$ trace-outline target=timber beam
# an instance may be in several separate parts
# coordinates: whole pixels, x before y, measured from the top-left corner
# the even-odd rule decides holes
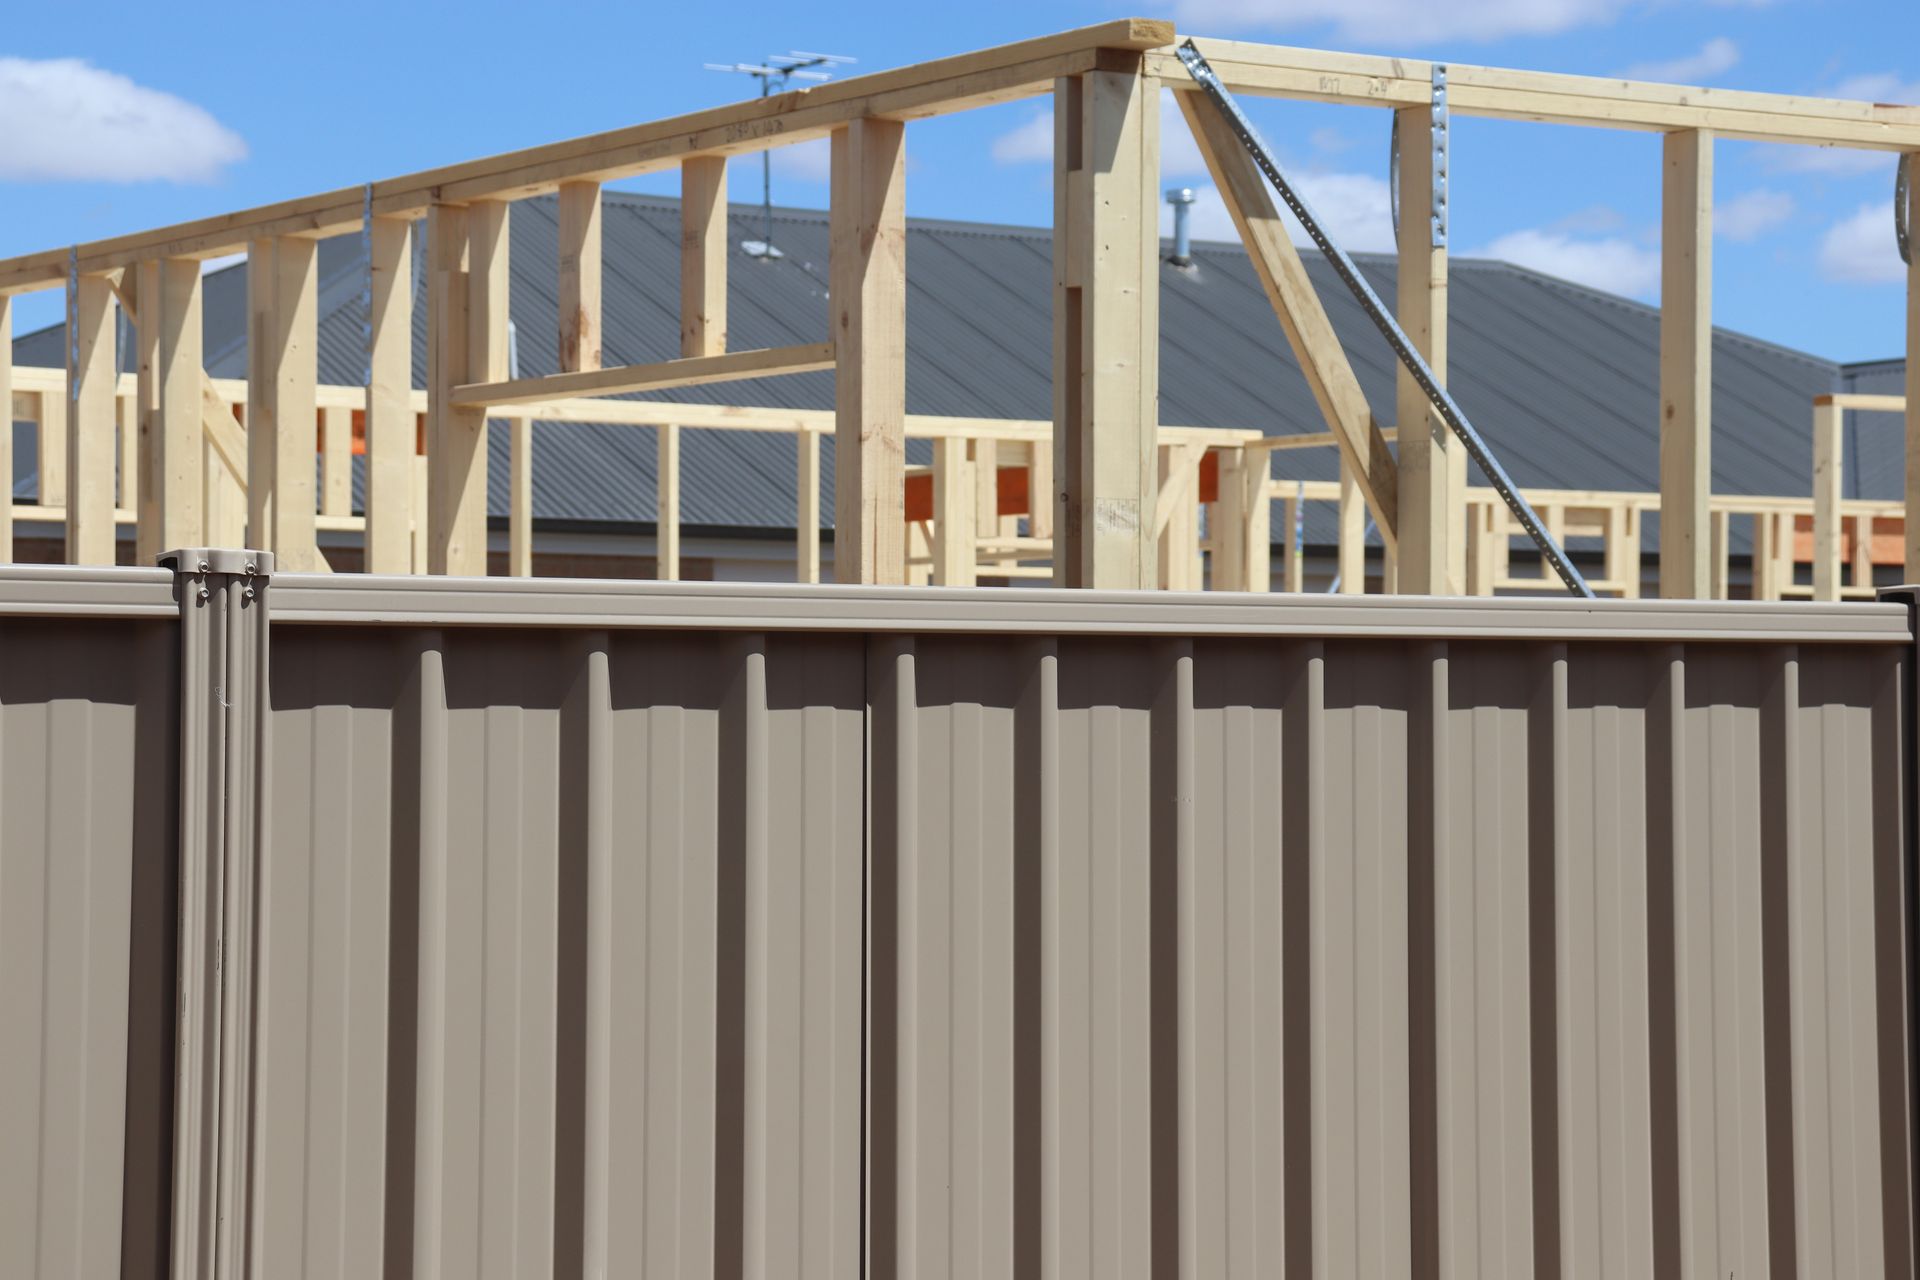
[[[576,397],[608,396],[629,392],[701,385],[831,369],[836,362],[833,343],[816,343],[789,347],[763,349],[521,379],[459,384],[449,389],[449,403],[466,409],[530,404]]]
[[[436,204],[520,199],[554,190],[567,181],[603,182],[673,168],[692,155],[729,156],[821,138],[856,119],[873,118],[904,122],[1047,93],[1058,77],[1094,69],[1110,51],[1139,51],[1173,44],[1174,25],[1162,20],[1123,18],[1049,36],[861,76],[593,135],[547,144],[375,182],[371,204],[375,217],[418,218]],[[81,272],[104,272],[152,257],[212,258],[242,249],[252,239],[276,236],[332,237],[359,229],[366,209],[366,187],[357,186],[79,246]],[[64,248],[0,262],[0,294],[56,287],[66,278],[70,252]]]
[[[1920,149],[1920,107],[1635,81],[1466,65],[1445,63],[1449,111],[1458,115],[1643,131],[1709,130],[1728,138],[1896,151]],[[1331,103],[1395,108],[1418,107],[1431,102],[1432,63],[1425,60],[1334,52],[1243,41],[1196,38],[1194,43],[1231,93]],[[1196,87],[1171,53],[1157,52],[1147,59],[1182,96]]]

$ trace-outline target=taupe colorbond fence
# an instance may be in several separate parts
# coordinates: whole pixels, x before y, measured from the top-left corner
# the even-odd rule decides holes
[[[0,593],[0,1275],[242,1276],[1907,1276],[1915,1273],[1911,1008],[1913,632],[1907,607],[793,588],[249,575],[244,553],[207,552],[168,570],[5,569]]]

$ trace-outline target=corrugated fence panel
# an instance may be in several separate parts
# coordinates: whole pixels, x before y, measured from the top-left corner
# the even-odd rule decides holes
[[[1914,1275],[1911,1007],[1913,645],[1895,610],[1471,607],[1457,634],[1366,603],[1335,607],[1228,601],[1116,635],[1123,597],[931,592],[912,618],[885,592],[778,596],[788,629],[760,630],[745,595],[591,584],[508,619],[524,585],[392,587],[199,571],[258,610],[288,590],[296,619],[222,633],[272,644],[258,836],[218,723],[183,741],[181,641],[152,574],[117,602],[108,576],[32,576],[36,598],[0,598],[0,1180],[0,1274],[158,1276],[212,1202],[174,1186],[176,955],[218,956],[233,1004],[198,1006],[178,1088],[196,1103],[180,1158],[194,1187],[239,1188],[250,1269],[267,1276],[1048,1277]],[[194,842],[218,927],[178,913],[184,758],[213,789],[228,844]],[[239,754],[254,749],[246,697],[220,706]]]
[[[148,621],[10,620],[0,631],[0,1027],[0,1274],[25,1278],[165,1275],[171,1150],[173,879],[177,793],[179,656],[171,626]]]
[[[1800,1274],[1909,1274],[1899,792],[1899,652],[1741,645],[920,639],[873,641],[873,1216],[877,1275],[1078,1274],[1137,1266],[1190,1275],[1660,1275],[1797,1266]],[[1030,1116],[1039,1119],[1043,1185],[1022,1180]],[[1037,1087],[1023,1046],[1045,1046]]]
[[[283,632],[273,659],[272,850],[263,884],[262,1241],[273,1274],[369,1275],[384,1254],[399,1275],[577,1275],[591,1255],[611,1274],[847,1274],[859,1259],[865,654],[862,640],[831,637],[730,638],[529,631],[308,631]]]

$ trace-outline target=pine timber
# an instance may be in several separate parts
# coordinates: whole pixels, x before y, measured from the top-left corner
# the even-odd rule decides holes
[[[1659,132],[1706,129],[1728,138],[1887,150],[1920,150],[1920,106],[1883,104],[1446,63],[1449,109],[1455,115]],[[1353,105],[1418,108],[1431,102],[1431,61],[1346,53],[1197,37],[1196,44],[1231,92]],[[1156,53],[1148,58],[1183,93],[1194,88],[1188,77],[1164,69],[1178,64],[1170,53]]]
[[[401,574],[412,569],[413,526],[427,514],[413,506],[413,470],[416,453],[415,396],[412,387],[412,224],[402,219],[375,218],[369,232],[369,323],[368,380],[363,399],[366,447],[365,488],[366,506],[365,563],[368,573]],[[426,407],[423,393],[419,408]]]
[[[116,390],[114,296],[107,280],[83,275],[70,295],[67,339],[69,388],[66,470],[67,490],[66,561],[73,564],[110,565],[114,563],[115,394]]]
[[[602,365],[602,270],[601,187],[592,181],[562,183],[558,192],[558,369],[567,373],[601,369]]]
[[[459,384],[449,389],[450,403],[462,409],[540,404],[544,401],[709,384],[834,368],[836,350],[831,342],[801,345],[677,359],[654,363],[510,380],[502,379]]]
[[[1222,119],[1193,96],[1182,94],[1177,100],[1278,317],[1293,352],[1384,540],[1391,546],[1397,539],[1399,524],[1399,467],[1371,413],[1362,389],[1262,177]]]
[[[14,480],[13,418],[9,416],[4,448],[0,448],[0,559],[11,562],[14,556],[14,523],[15,519]],[[13,333],[12,302],[11,297],[0,297],[0,406],[5,406],[10,416],[14,402]]]
[[[1907,298],[1906,320],[1905,401],[1905,484],[1906,510],[1904,582],[1920,582],[1920,216],[1920,196],[1916,196],[1910,186],[1907,224],[1912,244],[1906,282]],[[1913,180],[1920,184],[1920,146],[1908,159]]]
[[[137,395],[142,479],[138,492],[139,531],[137,563],[151,564],[163,550],[206,543],[203,521],[205,503],[203,469],[203,319],[200,263],[191,260],[165,259],[139,265],[139,294],[143,303],[137,326],[140,352]]]
[[[1398,441],[1398,588],[1409,595],[1459,595],[1465,590],[1464,521],[1465,449],[1431,407],[1427,397],[1404,366],[1396,367],[1396,419],[1409,427]],[[1434,184],[1433,109],[1425,105],[1399,109],[1394,117],[1399,140],[1397,318],[1408,338],[1444,384],[1447,354],[1447,250],[1433,244]]]
[[[1711,252],[1713,169],[1713,137],[1698,130],[1666,134],[1664,145],[1660,390],[1661,596],[1669,598],[1708,598],[1711,554],[1709,520],[1712,389]]]
[[[860,118],[833,132],[831,146],[830,303],[836,364],[835,487],[835,580],[896,585],[906,582],[904,510],[905,416],[906,237],[904,202],[905,131],[897,121]]]
[[[248,252],[248,315],[247,484],[249,541],[275,554],[277,567],[287,571],[319,571],[323,566],[316,541],[314,444],[317,421],[317,255],[314,241],[296,237],[279,237],[255,242]]]
[[[1057,585],[1102,589],[1152,589],[1159,574],[1152,520],[1157,506],[1158,283],[1159,82],[1136,67],[1061,79],[1055,94],[1054,350],[1056,530],[1064,533],[1064,545],[1053,560]]]

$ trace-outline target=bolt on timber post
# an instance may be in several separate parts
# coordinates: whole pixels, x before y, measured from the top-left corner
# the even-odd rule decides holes
[[[212,1275],[217,1259],[245,1258],[255,1215],[248,1211],[253,1180],[253,1009],[259,949],[255,906],[268,814],[265,800],[268,602],[273,556],[263,551],[192,547],[161,554],[159,564],[174,569],[180,618],[179,908],[172,1274]]]

